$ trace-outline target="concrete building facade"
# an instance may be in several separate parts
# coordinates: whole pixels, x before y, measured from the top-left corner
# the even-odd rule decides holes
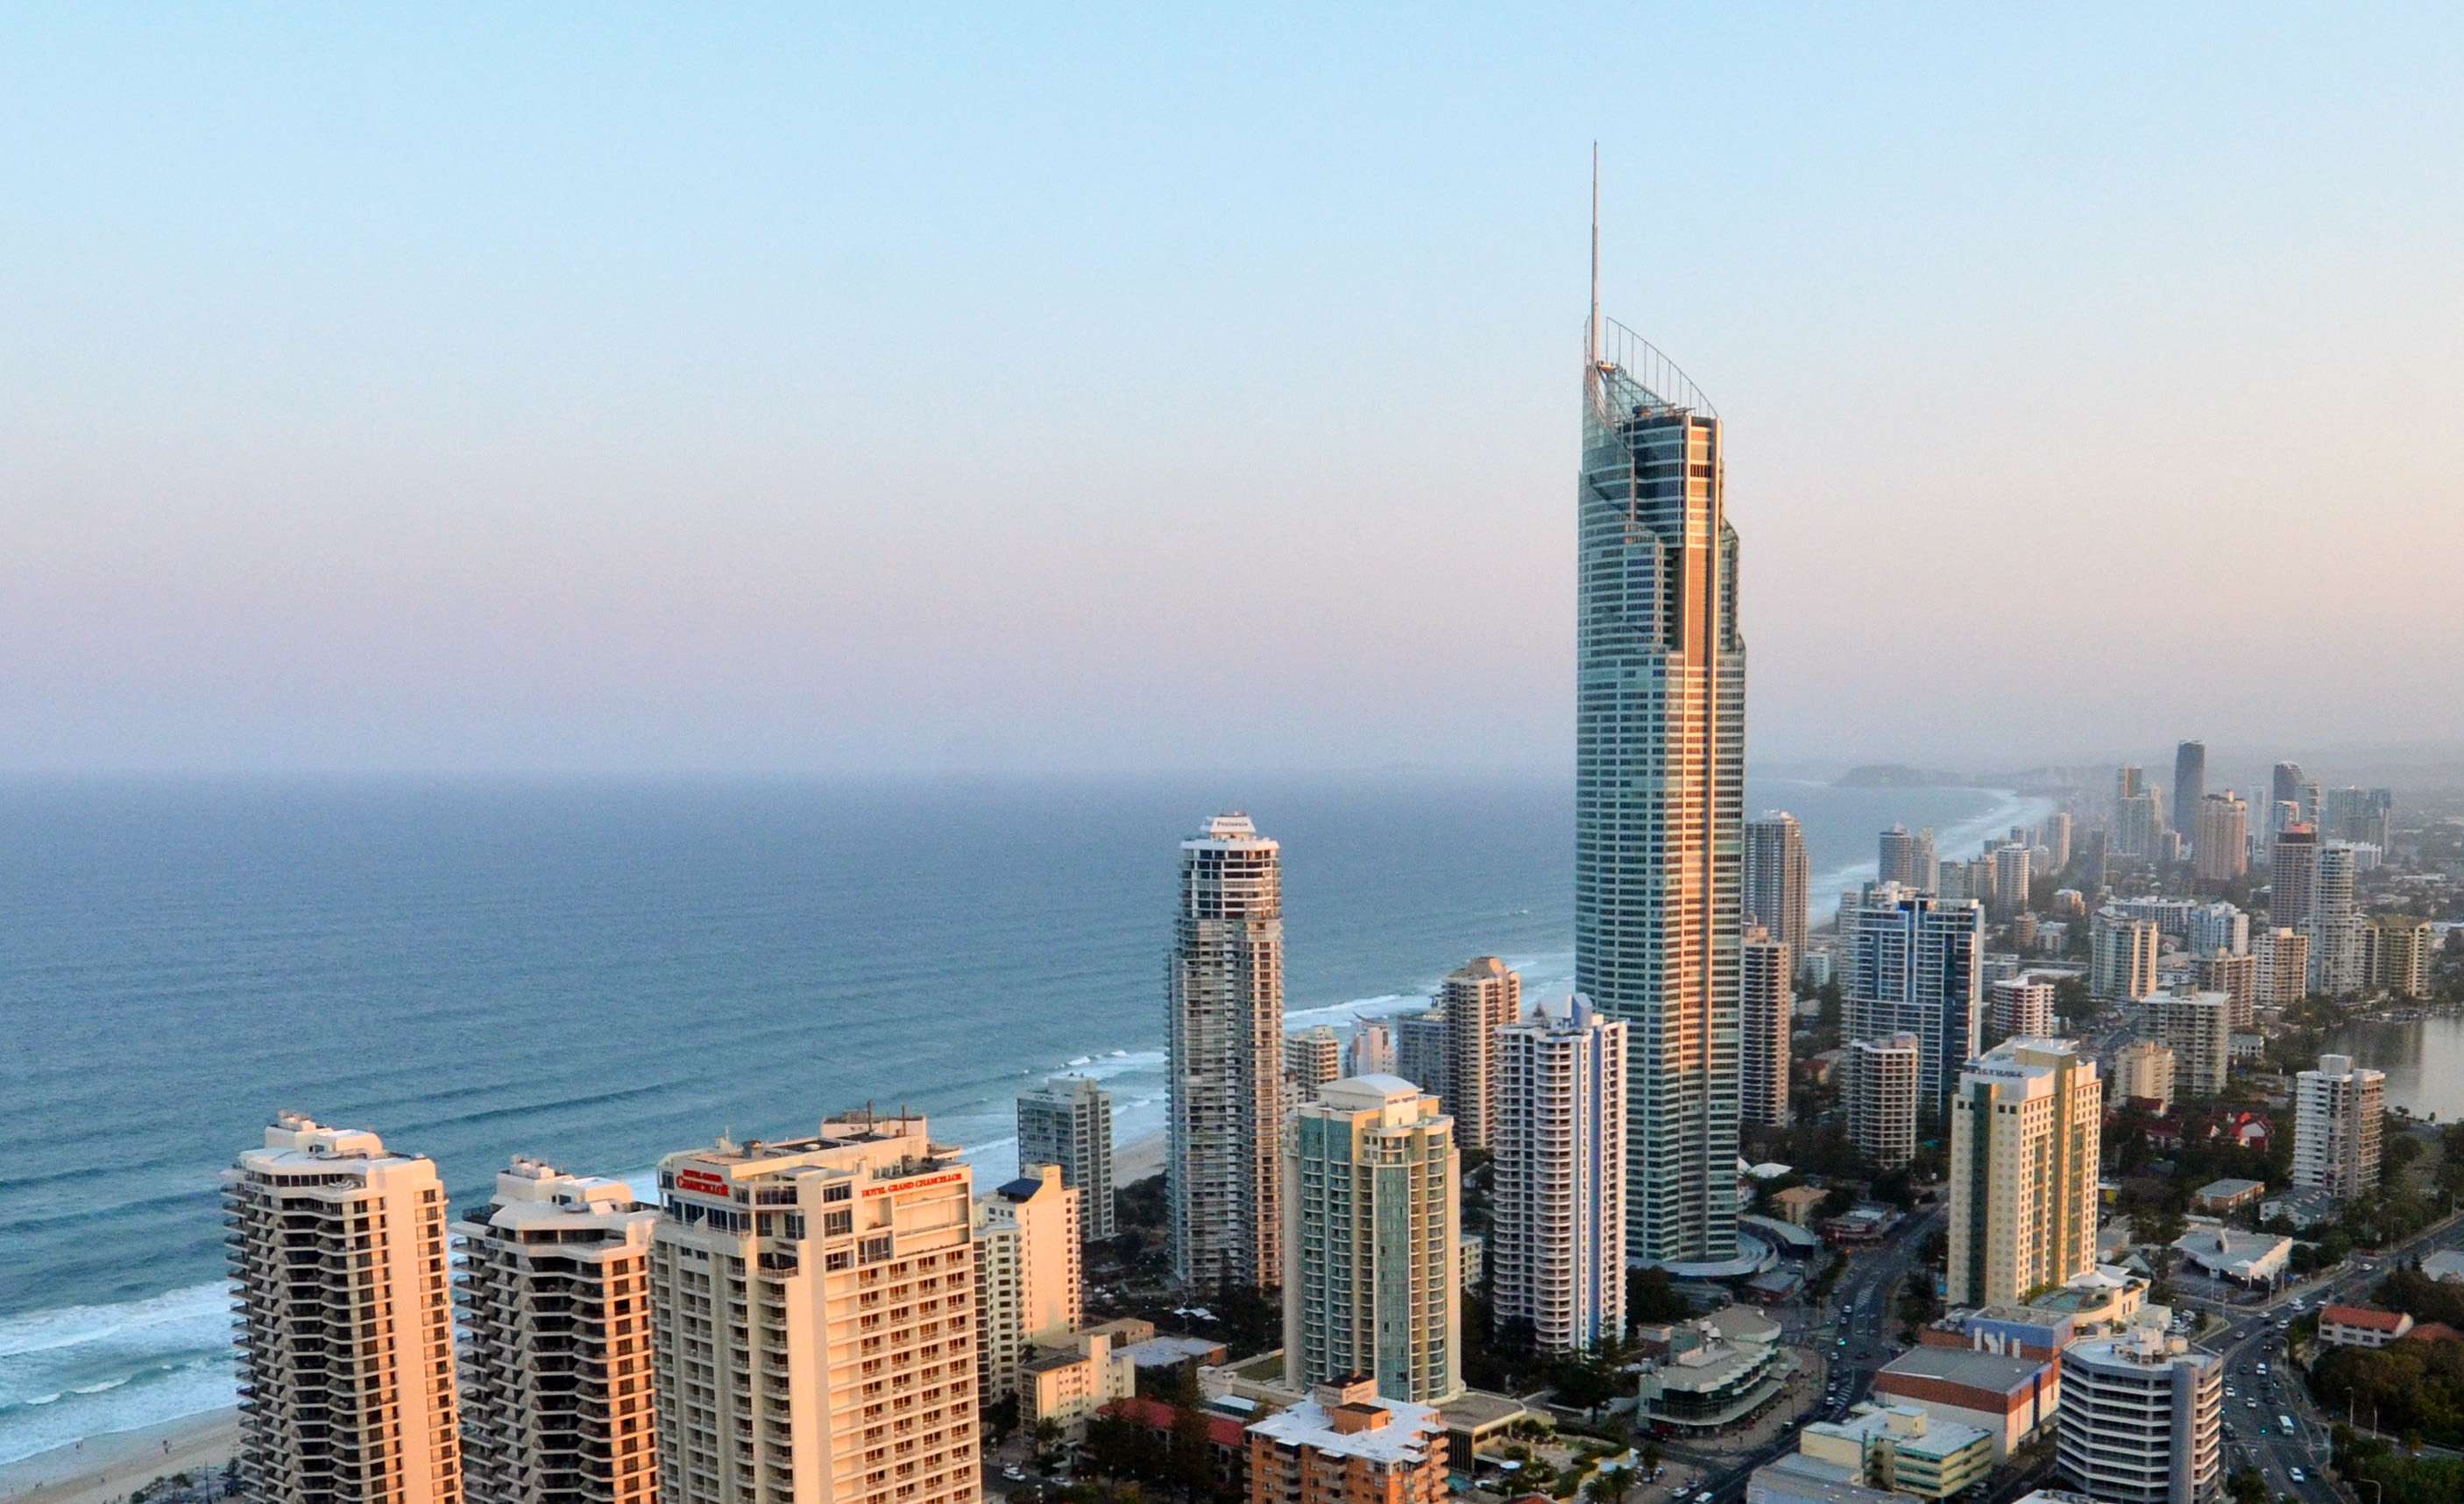
[[[2385,1107],[2385,1073],[2358,1066],[2350,1055],[2321,1055],[2316,1068],[2297,1073],[2295,1091],[2295,1143],[2291,1178],[2296,1186],[2320,1189],[2345,1201],[2376,1187],[2379,1180]]]
[[[2060,1284],[2095,1269],[2096,1217],[2103,1095],[2096,1065],[2070,1040],[2017,1040],[2005,1043],[1971,1064],[1962,1075],[1950,1120],[1947,1299],[1952,1305],[2009,1305],[2044,1287]]]
[[[434,1166],[427,1158],[389,1152],[374,1132],[328,1127],[286,1112],[221,1177],[235,1319],[238,1429],[234,1457],[246,1497],[269,1504],[458,1504],[464,1495],[445,1191]]]
[[[462,1317],[468,1339],[461,1369],[464,1466],[468,1497],[479,1504],[655,1504],[659,1494],[657,1414],[649,1293],[649,1250],[659,1209],[637,1202],[622,1181],[570,1176],[538,1161],[518,1159],[497,1176],[495,1199],[453,1228],[463,1240]]]
[[[1175,1276],[1183,1286],[1211,1286],[1220,1280],[1271,1287],[1281,1272],[1283,1214],[1279,1142],[1284,1114],[1284,985],[1279,845],[1260,835],[1245,814],[1219,815],[1201,834],[1183,842],[1170,977],[1167,1178]]]
[[[1750,924],[1760,925],[1787,948],[1791,959],[1801,960],[1807,951],[1810,873],[1801,826],[1792,814],[1775,809],[1746,824],[1744,918]]]
[[[2232,1003],[2229,995],[2221,992],[2189,992],[2178,994],[2159,991],[2142,1003],[2141,1034],[2170,1047],[2174,1063],[2173,1087],[2185,1097],[2211,1097],[2223,1092],[2231,1062]]]
[[[1878,1168],[1887,1170],[1906,1165],[1914,1156],[1925,1046],[1915,1033],[1903,1032],[1886,1039],[1852,1041],[1848,1046],[1846,1084],[1850,1138],[1862,1158]]]
[[[1065,1183],[1058,1165],[1042,1164],[976,1202],[973,1209],[979,1388],[982,1403],[992,1404],[1018,1394],[1021,1367],[1037,1345],[1061,1345],[1084,1323],[1082,1194]]]
[[[2224,1471],[2222,1451],[2223,1360],[2150,1327],[2139,1327],[2122,1336],[2075,1343],[2061,1355],[2062,1402],[2057,1419],[2057,1469],[2070,1484],[2109,1504],[2212,1504],[2222,1493]]]
[[[1499,1031],[1500,1109],[1492,1166],[1492,1225],[1486,1247],[1493,1315],[1499,1322],[1529,1321],[1536,1346],[1547,1352],[1585,1351],[1625,1331],[1625,1175],[1627,1023],[1602,1017],[1581,997],[1543,1006],[1536,1016]]]
[[[1495,1032],[1514,1023],[1522,1014],[1522,978],[1494,956],[1477,958],[1442,978],[1437,1002],[1446,1020],[1447,1079],[1438,1091],[1445,1110],[1455,1120],[1457,1143],[1462,1147],[1489,1149],[1497,1095],[1494,1066]]]
[[[1386,1399],[1437,1404],[1461,1394],[1460,1154],[1438,1098],[1397,1077],[1373,1076],[1333,1081],[1293,1113],[1286,1160],[1289,1195],[1284,1298],[1286,1387],[1296,1390],[1353,1375],[1366,1375]]]
[[[816,1137],[775,1142],[729,1141],[666,1156],[658,1170],[662,1212],[652,1239],[651,1294],[659,1404],[661,1504],[974,1504],[981,1489],[971,1175],[955,1146],[933,1143],[922,1117],[857,1112],[825,1121]]]
[[[1017,1124],[1021,1175],[1031,1175],[1037,1165],[1051,1164],[1060,1168],[1064,1184],[1080,1192],[1081,1228],[1088,1241],[1109,1240],[1117,1234],[1113,1160],[1112,1103],[1111,1094],[1092,1078],[1060,1075],[1018,1098]]]
[[[1740,1030],[1741,1120],[1751,1125],[1784,1127],[1791,1121],[1789,1105],[1792,1038],[1794,1024],[1793,952],[1765,927],[1749,926],[1742,940],[1740,970]]]

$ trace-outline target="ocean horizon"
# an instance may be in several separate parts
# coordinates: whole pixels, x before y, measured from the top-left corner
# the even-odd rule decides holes
[[[457,1209],[484,1198],[511,1154],[645,1183],[659,1155],[714,1139],[809,1132],[825,1113],[869,1100],[919,1109],[993,1181],[1015,1167],[1011,1100],[1043,1076],[1076,1071],[1107,1081],[1125,1143],[1162,1127],[1165,963],[1178,841],[1221,808],[1245,808],[1285,849],[1287,1029],[1406,1011],[1470,955],[1504,956],[1538,999],[1572,987],[1572,778],[1399,772],[1325,776],[863,780],[723,779],[52,778],[0,785],[0,984],[14,1022],[0,1101],[0,1181],[14,1212],[0,1262],[0,1465],[83,1438],[222,1408],[232,1396],[216,1175],[283,1108],[378,1132],[390,1147],[436,1159]],[[1944,855],[1963,855],[2052,807],[2044,799],[1980,787],[1847,788],[1749,772],[1749,813],[1786,807],[1805,825],[1816,918],[1874,867],[1874,833],[1892,823],[1935,827]]]

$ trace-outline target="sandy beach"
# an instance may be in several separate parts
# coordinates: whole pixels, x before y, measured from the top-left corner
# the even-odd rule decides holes
[[[1113,1165],[1114,1186],[1118,1188],[1164,1172],[1167,1137],[1161,1133],[1151,1133],[1116,1145]]]
[[[0,1466],[0,1499],[12,1504],[113,1504],[156,1478],[186,1471],[195,1475],[218,1469],[231,1457],[236,1434],[235,1410],[225,1409],[126,1431],[106,1433]]]

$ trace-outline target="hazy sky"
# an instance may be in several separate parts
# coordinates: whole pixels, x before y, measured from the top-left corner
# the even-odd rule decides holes
[[[2169,744],[2283,745],[2464,735],[2464,29],[2453,9],[2107,10],[1655,7],[1424,17],[1417,8],[946,13],[883,20],[893,8],[400,10],[126,6],[12,10],[0,68],[0,767],[826,768],[1571,764],[1573,534],[1589,142],[1602,142],[1607,308],[1680,361],[1728,421],[1730,512],[1743,537],[1753,756],[2008,760]]]

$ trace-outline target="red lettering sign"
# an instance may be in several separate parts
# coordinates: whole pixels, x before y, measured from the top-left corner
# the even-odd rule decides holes
[[[933,1176],[868,1187],[863,1193],[868,1198],[936,1185],[965,1180],[971,1172],[961,1170]]]
[[[730,1185],[726,1179],[718,1175],[704,1171],[688,1169],[677,1172],[674,1179],[677,1188],[699,1193],[723,1197],[730,1195]]]

